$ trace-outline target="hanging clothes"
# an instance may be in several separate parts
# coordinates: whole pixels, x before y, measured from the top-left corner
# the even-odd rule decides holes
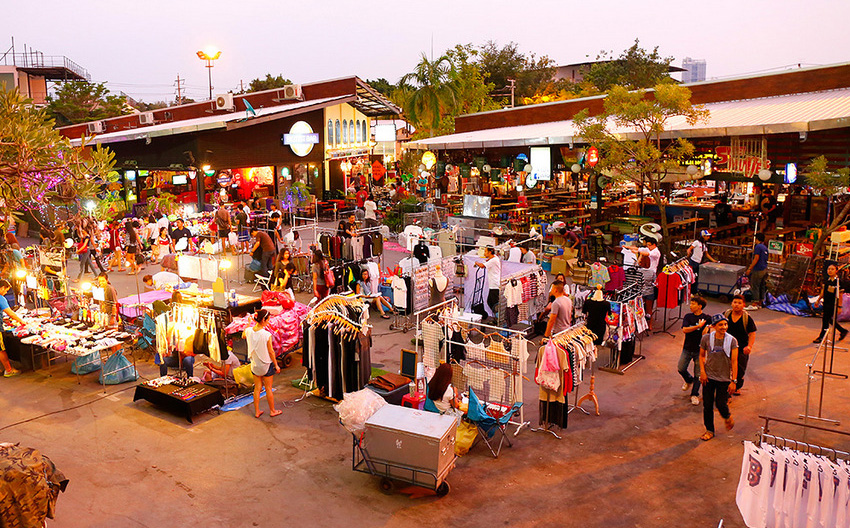
[[[604,286],[605,291],[615,291],[620,289],[624,286],[625,278],[625,269],[616,265],[610,265],[607,269],[610,279]]]
[[[599,262],[595,262],[590,267],[590,276],[587,281],[587,285],[593,288],[600,286],[604,287],[607,282],[609,282],[610,278],[607,268]]]

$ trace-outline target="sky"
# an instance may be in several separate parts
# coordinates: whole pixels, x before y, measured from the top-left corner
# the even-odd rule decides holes
[[[174,99],[176,76],[185,79],[186,95],[197,99],[208,98],[207,71],[195,52],[213,46],[223,51],[212,71],[214,93],[239,90],[240,83],[272,73],[303,83],[356,75],[364,79],[383,77],[394,82],[414,67],[422,53],[437,55],[458,43],[516,42],[522,52],[546,55],[560,65],[593,60],[602,49],[620,53],[638,38],[645,49],[658,46],[662,56],[673,56],[677,66],[685,56],[707,60],[707,78],[720,78],[804,66],[850,62],[850,0],[734,0],[692,1],[686,0],[578,1],[568,0],[423,0],[300,1],[224,0],[80,0],[76,2],[45,0],[37,2],[18,2],[0,18],[0,56],[10,47],[13,36],[18,53],[26,45],[47,55],[64,55],[88,70],[95,82],[107,82],[110,89],[149,102]]]

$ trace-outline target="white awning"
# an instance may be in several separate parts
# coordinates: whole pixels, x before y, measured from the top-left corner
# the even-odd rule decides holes
[[[764,98],[711,103],[704,105],[710,113],[708,120],[691,125],[680,115],[669,120],[663,138],[726,137],[730,136],[775,134],[793,132],[801,132],[850,127],[850,87],[828,91],[805,93]],[[410,148],[444,150],[459,149],[554,145],[583,143],[572,119],[536,124],[489,129],[460,133],[413,141],[406,144]],[[639,135],[634,129],[612,126],[608,129],[625,138],[637,139]]]
[[[261,123],[270,120],[298,114],[354,100],[356,96],[340,96],[336,97],[304,101],[285,105],[256,109],[256,116],[250,116],[244,111],[238,111],[231,113],[164,123],[96,135],[89,139],[88,144],[104,144],[144,139],[224,128],[237,128]],[[81,139],[72,139],[71,144],[78,147],[81,143]]]

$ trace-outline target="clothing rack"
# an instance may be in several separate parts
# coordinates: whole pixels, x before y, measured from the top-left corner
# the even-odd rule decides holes
[[[673,334],[668,330],[670,323],[674,323],[682,319],[682,304],[680,301],[678,304],[679,311],[677,316],[670,320],[668,320],[668,312],[669,308],[665,305],[663,319],[664,321],[662,330],[654,332],[657,333],[665,333],[673,337]],[[666,270],[677,271],[682,266],[689,266],[687,257],[683,257],[662,268],[662,273]],[[667,291],[665,291],[665,296],[669,295],[670,283],[668,280],[667,285]],[[656,299],[656,307],[658,302]]]
[[[608,365],[599,368],[599,370],[624,375],[625,371],[646,357],[642,355],[642,339],[637,338],[639,334],[636,334],[634,339],[640,343],[640,347],[633,356],[633,360],[626,365],[620,367],[619,363],[620,361],[622,346],[622,339],[618,340],[616,347],[611,347],[610,361]],[[623,315],[622,317],[623,306],[630,301],[640,298],[642,293],[641,288],[637,288],[637,283],[634,283],[615,291],[611,296],[617,298],[612,300],[621,304],[621,311],[617,329],[623,324]]]

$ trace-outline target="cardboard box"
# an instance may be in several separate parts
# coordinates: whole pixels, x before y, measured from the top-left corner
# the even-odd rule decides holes
[[[556,275],[559,273],[567,274],[567,259],[563,256],[556,256],[552,258],[551,271],[552,275]]]

